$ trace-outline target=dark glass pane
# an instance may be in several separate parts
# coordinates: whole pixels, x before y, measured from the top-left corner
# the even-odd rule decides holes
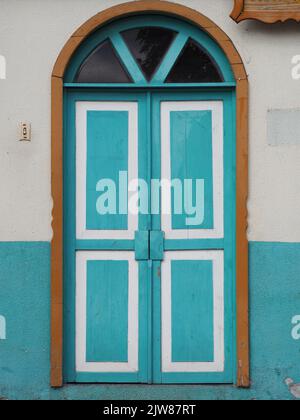
[[[224,81],[223,77],[216,64],[206,51],[205,52],[195,40],[190,39],[187,43],[170,73],[167,78],[166,83],[216,83]]]
[[[110,41],[107,40],[100,45],[97,49],[92,52],[83,63],[76,76],[75,81],[77,83],[132,83],[132,80],[126,71],[118,58],[113,46]]]
[[[144,28],[134,29],[123,32],[122,35],[130,51],[139,65],[147,80],[150,81],[154,75],[159,66],[169,49],[177,33],[171,30],[157,27],[146,27]]]

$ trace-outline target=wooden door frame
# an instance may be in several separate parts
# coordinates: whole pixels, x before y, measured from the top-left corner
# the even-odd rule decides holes
[[[64,74],[71,59],[77,49],[95,30],[108,23],[120,18],[145,13],[155,13],[167,15],[183,19],[197,26],[207,33],[224,51],[232,68],[236,81],[237,115],[236,129],[237,141],[237,171],[236,175],[237,183],[236,199],[237,213],[236,227],[237,267],[237,386],[241,387],[250,387],[249,362],[249,311],[248,266],[247,214],[248,184],[248,79],[241,57],[230,39],[215,23],[200,13],[183,5],[157,0],[141,0],[121,4],[105,10],[94,16],[81,26],[70,38],[62,50],[57,60],[52,73],[52,85],[51,148],[52,158],[51,175],[53,206],[52,220],[53,236],[51,247],[51,387],[63,387],[63,92]]]

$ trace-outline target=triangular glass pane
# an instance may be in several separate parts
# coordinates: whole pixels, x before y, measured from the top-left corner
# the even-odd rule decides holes
[[[166,83],[216,83],[225,81],[217,65],[212,58],[197,42],[192,39],[189,39],[171,71],[166,79]]]
[[[91,53],[82,64],[75,78],[75,83],[132,83],[132,80],[117,56],[113,46],[109,40],[106,40]]]
[[[124,31],[122,34],[124,40],[146,78],[149,82],[151,80],[173,42],[177,34],[178,33],[168,29],[157,27],[145,27]]]

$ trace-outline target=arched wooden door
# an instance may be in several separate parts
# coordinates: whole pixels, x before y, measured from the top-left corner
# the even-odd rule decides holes
[[[73,57],[65,75],[64,116],[64,248],[65,382],[140,383],[234,383],[236,375],[236,150],[236,111],[235,80],[229,63],[222,50],[207,34],[187,23],[173,18],[156,15],[146,15],[119,20],[95,32],[83,43]]]

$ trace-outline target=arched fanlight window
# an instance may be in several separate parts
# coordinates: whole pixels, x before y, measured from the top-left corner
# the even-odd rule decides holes
[[[128,30],[122,33],[122,35],[129,49],[142,71],[148,81],[150,81],[167,53],[175,38],[177,33],[168,29],[156,27],[147,27],[143,28],[140,28]]]
[[[65,83],[86,84],[127,84],[144,85],[199,84],[233,82],[233,76],[223,52],[209,37],[206,33],[198,30],[186,23],[167,18],[163,19],[157,16],[144,18],[132,18],[112,24],[108,30],[103,29],[96,32],[73,58],[65,79]]]
[[[223,77],[220,70],[217,65],[209,54],[201,48],[199,44],[191,38],[186,44],[168,76],[166,80],[167,83],[219,83],[224,81]]]
[[[132,79],[119,59],[110,40],[106,40],[98,46],[86,59],[81,66],[75,78],[75,82],[80,83],[132,83]]]

